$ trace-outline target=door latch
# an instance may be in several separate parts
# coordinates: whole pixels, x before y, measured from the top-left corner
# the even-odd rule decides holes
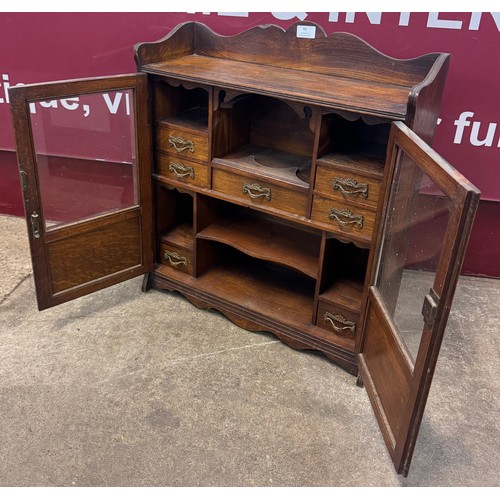
[[[428,295],[425,296],[423,305],[422,310],[422,315],[426,324],[430,327],[432,327],[436,316],[437,310],[439,303],[439,298],[435,291],[431,288]]]

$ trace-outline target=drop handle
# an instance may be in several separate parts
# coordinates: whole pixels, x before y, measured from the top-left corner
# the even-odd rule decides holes
[[[263,197],[268,201],[271,201],[271,188],[265,188],[256,183],[253,184],[243,184],[242,189],[243,194],[246,194],[250,196],[250,198],[255,199]]]
[[[324,321],[330,324],[334,331],[341,335],[349,334],[349,332],[354,335],[356,334],[356,326],[355,322],[347,320],[343,315],[339,314],[334,314],[326,312],[324,316]],[[339,326],[335,323],[338,323],[343,326]]]
[[[182,256],[176,252],[172,252],[167,250],[164,253],[165,259],[169,262],[172,267],[184,266],[187,267],[188,263],[187,258],[183,256]]]
[[[343,209],[339,209],[335,207],[332,207],[329,212],[329,219],[337,222],[340,226],[344,227],[349,225],[353,225],[359,229],[363,228],[364,219],[362,214],[354,214],[348,208]]]
[[[187,166],[180,162],[172,162],[172,160],[169,164],[169,172],[174,173],[175,176],[181,178],[190,177],[188,178],[195,179],[195,173],[193,168]]]
[[[340,190],[344,196],[359,196],[363,198],[368,198],[368,189],[369,187],[367,183],[362,183],[358,182],[353,178],[349,178],[335,177],[333,181],[332,186],[333,190]]]
[[[169,146],[174,148],[176,152],[182,152],[186,150],[193,154],[195,150],[193,141],[185,139],[181,136],[174,136],[170,135],[168,139]]]

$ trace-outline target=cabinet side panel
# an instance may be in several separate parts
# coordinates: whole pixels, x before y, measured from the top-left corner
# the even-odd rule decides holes
[[[149,43],[140,43],[135,45],[134,50],[134,57],[139,71],[143,65],[155,62],[182,56],[192,54],[194,50],[194,27],[195,23],[191,22],[187,22],[179,25],[175,28],[164,38],[158,41]]]

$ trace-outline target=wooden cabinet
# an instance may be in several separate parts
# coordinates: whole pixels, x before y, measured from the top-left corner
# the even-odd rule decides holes
[[[318,350],[356,376],[366,387],[397,472],[407,473],[479,195],[478,191],[430,148],[450,56],[431,53],[411,60],[397,60],[384,55],[353,35],[339,32],[327,37],[318,26],[315,40],[296,37],[297,24],[286,31],[276,27],[257,27],[232,37],[220,37],[201,24],[185,22],[160,41],[135,46],[138,75],[21,86],[10,89],[39,308],[43,309],[147,272],[147,286],[178,291],[197,305],[217,309],[245,329],[270,331],[294,348]],[[92,146],[109,143],[109,156],[101,160],[101,171],[111,171],[120,161],[128,183],[120,203],[98,204],[81,221],[64,215],[68,206],[61,201],[58,211],[47,194],[55,157],[66,163],[58,178],[64,192],[64,180],[75,164],[88,166],[100,156],[92,155]],[[97,121],[86,133],[92,139],[83,141],[61,133],[62,120],[43,114],[59,100],[82,106],[85,118],[90,114],[89,99],[104,100],[114,113],[125,94],[128,123],[101,128]],[[405,302],[418,309],[409,326],[404,321]],[[96,182],[85,167],[78,182]],[[128,146],[112,143],[120,133],[128,138]],[[50,126],[60,139],[50,149]],[[423,286],[420,290],[412,280],[416,272]]]

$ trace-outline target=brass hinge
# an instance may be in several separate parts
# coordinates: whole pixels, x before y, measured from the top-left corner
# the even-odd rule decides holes
[[[25,193],[27,192],[27,174],[25,170],[21,169],[20,170],[19,172],[20,174],[21,187],[24,194]]]

